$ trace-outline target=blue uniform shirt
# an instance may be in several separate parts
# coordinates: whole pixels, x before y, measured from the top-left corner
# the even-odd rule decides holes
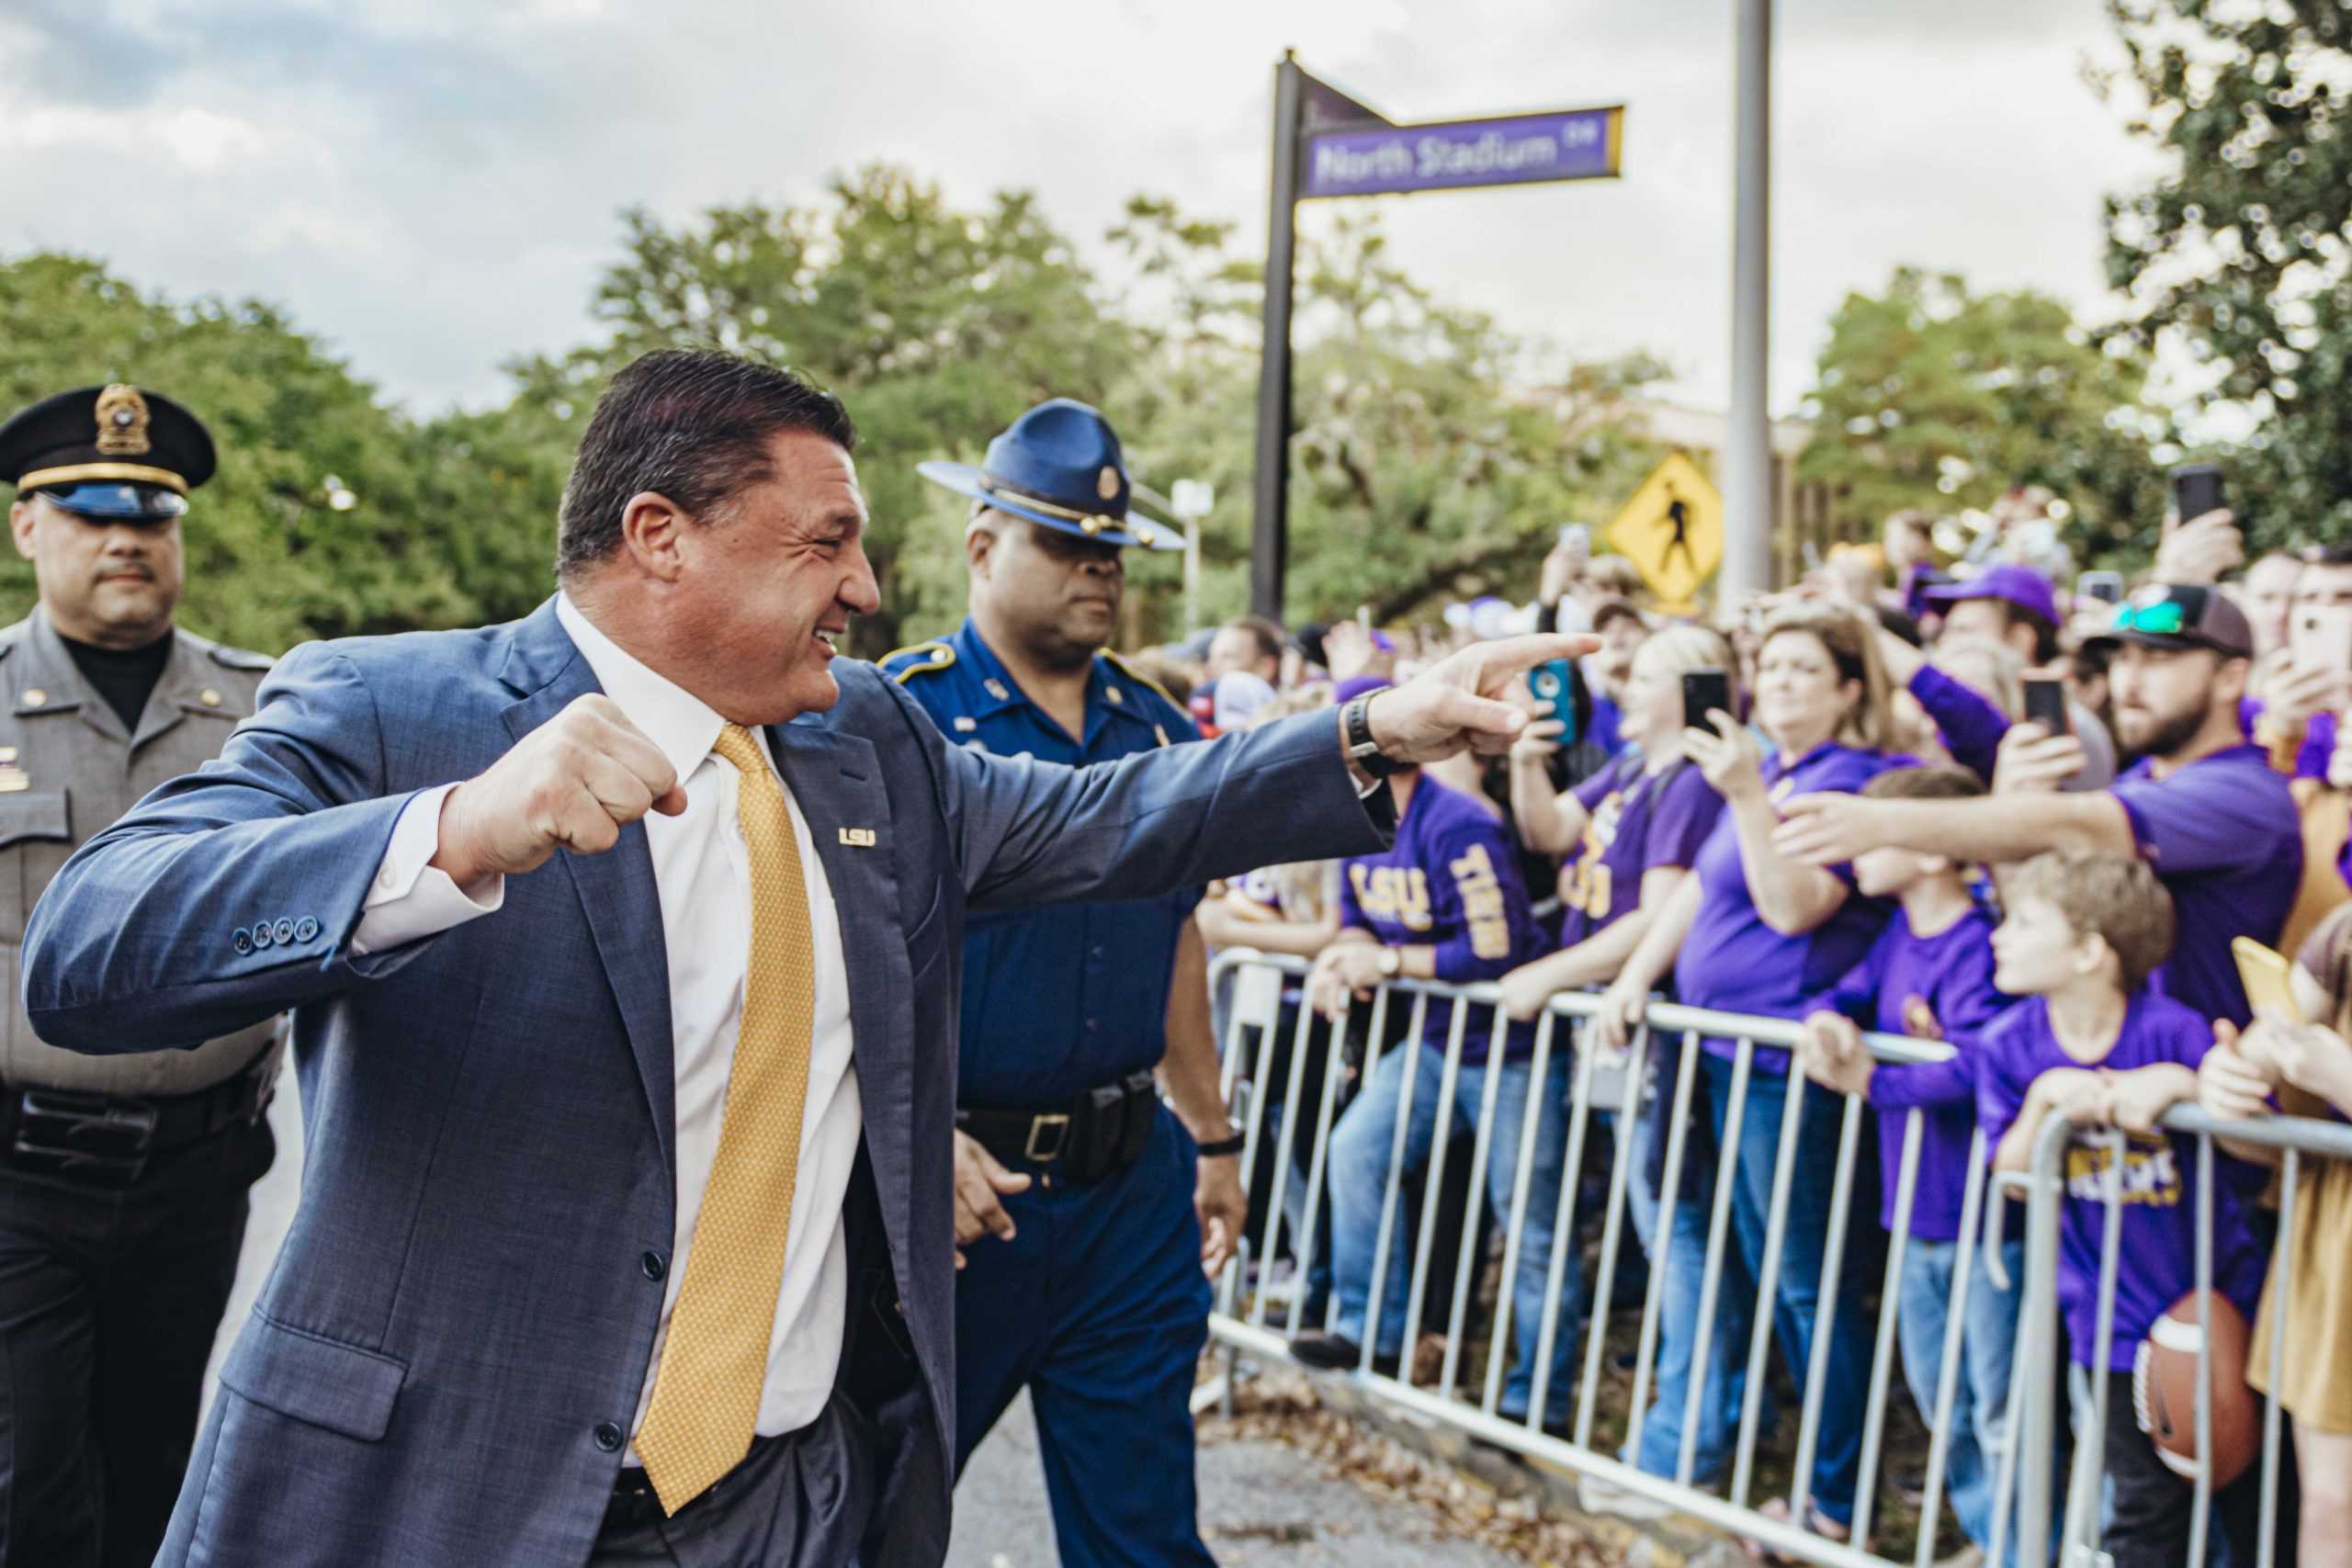
[[[958,1100],[965,1105],[1017,1110],[1057,1110],[1090,1089],[1158,1064],[1165,1050],[1164,1021],[1177,938],[1201,896],[1196,887],[1149,899],[971,914],[967,918],[962,993]],[[1076,739],[1026,697],[968,619],[952,637],[891,654],[882,665],[926,710],[950,742],[997,753],[1072,764],[1093,763],[1199,738],[1189,717],[1156,688],[1099,655],[1089,681],[1084,736]]]

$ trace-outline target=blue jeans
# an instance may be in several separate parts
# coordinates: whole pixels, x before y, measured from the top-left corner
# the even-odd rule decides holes
[[[1969,1540],[1990,1550],[2000,1457],[2007,1431],[2007,1408],[2024,1265],[2023,1243],[2012,1238],[2003,1245],[2003,1261],[2012,1285],[2005,1292],[1996,1286],[1973,1247],[1967,1243],[1912,1240],[1906,1246],[1898,1291],[1898,1335],[1905,1373],[1917,1408],[1932,1425],[1935,1416],[1955,1268],[1965,1260],[1971,1272],[1964,1303],[1954,1396],[1946,1434],[1946,1496]],[[2014,1517],[2006,1551],[2013,1560],[2016,1545]]]
[[[1440,1107],[1443,1052],[1408,1041],[1384,1055],[1332,1134],[1329,1156],[1336,1334],[1363,1343],[1380,1221],[1407,1063],[1416,1064],[1402,1163],[1405,1173],[1421,1170],[1430,1157],[1442,1108],[1449,1127],[1448,1161],[1469,1159],[1488,1070],[1500,1074],[1485,1179],[1488,1202],[1499,1220],[1509,1216],[1532,1072],[1527,1061],[1460,1066],[1450,1106]],[[1531,1400],[1565,1154],[1566,1052],[1557,1052],[1548,1065],[1534,1145],[1529,1152],[1530,1182],[1511,1291],[1514,1358],[1498,1408],[1510,1419],[1523,1419]],[[1407,1227],[1401,1191],[1382,1286],[1376,1354],[1397,1355],[1404,1347],[1414,1235]],[[1572,1388],[1582,1282],[1578,1260],[1571,1256],[1564,1270],[1544,1416],[1547,1425],[1566,1420]],[[1451,1280],[1430,1281],[1430,1291],[1452,1291]]]
[[[1774,1303],[1774,1330],[1783,1359],[1802,1387],[1809,1375],[1830,1220],[1842,1099],[1798,1079],[1796,1088],[1804,1122],[1792,1165]],[[1813,1504],[1840,1525],[1851,1522],[1866,1395],[1873,1354],[1850,1245],[1833,1282],[1836,1313],[1824,1371],[1811,1487]],[[1748,1077],[1738,1146],[1724,1150],[1736,1170],[1731,1208],[1739,1253],[1751,1280],[1759,1277],[1782,1122],[1792,1099],[1789,1077],[1756,1069]],[[1735,1064],[1704,1054],[1702,1071],[1719,1147],[1727,1123]]]
[[[1638,1451],[1627,1449],[1619,1457],[1650,1474],[1672,1480],[1677,1474],[1699,1322],[1710,1204],[1704,1201],[1665,1201],[1657,1211],[1657,1223],[1666,1228],[1652,1254],[1661,1296],[1653,1403],[1643,1418]],[[1703,1486],[1722,1474],[1731,1461],[1746,1390],[1746,1364],[1756,1291],[1737,1247],[1728,1247],[1723,1257],[1703,1390],[1700,1400],[1692,1483]],[[1772,1412],[1759,1412],[1759,1429],[1770,1430]]]

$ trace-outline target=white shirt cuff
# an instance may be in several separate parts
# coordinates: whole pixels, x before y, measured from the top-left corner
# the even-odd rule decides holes
[[[363,907],[363,916],[350,944],[356,955],[381,952],[450,930],[503,907],[503,875],[492,875],[461,889],[447,874],[428,864],[438,850],[438,825],[442,804],[454,784],[422,792],[402,809]]]

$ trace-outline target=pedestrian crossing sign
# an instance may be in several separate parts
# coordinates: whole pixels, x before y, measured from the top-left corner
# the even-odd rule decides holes
[[[1657,598],[1661,609],[1670,614],[1692,613],[1698,591],[1721,565],[1724,545],[1722,497],[1710,479],[1687,456],[1675,452],[1659,464],[1611,524],[1606,534],[1611,548],[1630,558]]]

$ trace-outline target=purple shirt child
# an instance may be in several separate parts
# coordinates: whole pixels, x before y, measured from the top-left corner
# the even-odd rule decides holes
[[[1646,774],[1639,753],[1627,752],[1576,788],[1575,796],[1589,815],[1580,844],[1566,863],[1561,882],[1564,914],[1559,945],[1563,950],[1586,941],[1639,905],[1643,877],[1652,869],[1690,867],[1723,811],[1724,802],[1697,768],[1683,762],[1656,776]]]
[[[2177,934],[2172,953],[2154,977],[2162,990],[2211,1019],[2226,1018],[2243,1026],[2251,1017],[2229,944],[2240,933],[2275,947],[2299,886],[2302,865],[2301,823],[2286,779],[2269,767],[2260,748],[2243,744],[2216,752],[2157,780],[2143,758],[2109,789],[2123,806],[2142,855],[2165,886],[2177,905]]]
[[[1340,891],[1342,926],[1367,931],[1385,946],[1433,946],[1437,979],[1456,984],[1497,978],[1534,956],[1537,934],[1518,866],[1518,851],[1499,821],[1479,803],[1424,774],[1418,780],[1388,852],[1343,861]],[[1470,1066],[1487,1061],[1495,1010],[1478,1007],[1465,1022],[1461,1060]],[[1442,1052],[1448,1040],[1453,1003],[1432,998],[1423,1020],[1422,1042]],[[1516,1060],[1532,1053],[1533,1024],[1512,1024],[1506,1037],[1508,1056]],[[1391,998],[1390,1009],[1411,1006],[1409,998]]]
[[[2120,1180],[2122,1203],[2109,1371],[2131,1371],[2137,1346],[2155,1321],[2195,1287],[2197,1140],[2191,1135],[2163,1133],[2127,1135]],[[1988,1142],[1996,1142],[2014,1122],[2036,1077],[2050,1069],[2099,1067],[2122,1073],[2162,1062],[2195,1068],[2213,1043],[2208,1021],[2179,1001],[2145,988],[2130,998],[2120,1036],[2103,1059],[2093,1065],[2069,1056],[2052,1032],[2046,999],[2032,997],[2013,1009],[1986,1032],[1980,1062],[1979,1111]],[[2060,1222],[2059,1292],[2075,1361],[2094,1367],[2108,1150],[2077,1145],[2066,1154],[2066,1199]],[[2226,1156],[2215,1152],[2212,1283],[2252,1319],[2264,1283],[2266,1259],[2246,1224]]]
[[[1677,994],[1689,1006],[1785,1019],[1802,1018],[1804,1000],[1818,994],[1861,959],[1886,922],[1890,905],[1855,894],[1850,863],[1831,868],[1850,891],[1838,910],[1811,932],[1790,936],[1774,931],[1758,914],[1748,889],[1735,820],[1726,811],[1702,848],[1693,867],[1703,889],[1698,914],[1679,952],[1675,973]],[[1908,760],[1828,741],[1793,761],[1777,754],[1764,764],[1763,778],[1775,805],[1795,795],[1820,792],[1857,793],[1872,777]],[[1758,1045],[1754,1054],[1754,1069],[1784,1076],[1788,1066],[1787,1051]],[[1728,1060],[1736,1055],[1735,1042],[1708,1038],[1702,1049]]]
[[[1868,1100],[1881,1112],[1882,1224],[1891,1235],[1896,1227],[1895,1203],[1908,1111],[1920,1110],[1918,1156],[1909,1235],[1917,1240],[1957,1241],[1968,1182],[1983,1032],[2013,1003],[1993,985],[1992,919],[1982,908],[1973,908],[1944,931],[1926,938],[1916,934],[1899,907],[1869,953],[1819,1000],[1816,1007],[1842,1012],[1866,1029],[1898,1036],[1908,1032],[1906,1013],[1914,1001],[1924,1001],[1956,1054],[1948,1063],[1878,1065],[1871,1077]]]

